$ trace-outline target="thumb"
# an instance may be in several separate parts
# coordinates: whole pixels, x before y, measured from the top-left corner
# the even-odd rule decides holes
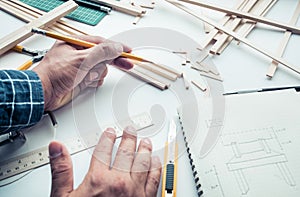
[[[116,58],[120,56],[123,51],[123,47],[122,44],[114,42],[107,42],[96,45],[95,47],[93,47],[85,50],[87,50],[86,52],[89,54],[85,59],[81,66],[81,70],[91,70],[92,68],[100,63],[107,61],[111,61]],[[105,65],[104,63],[103,66]]]
[[[71,158],[69,153],[64,145],[56,141],[54,141],[49,144],[49,154],[51,170],[52,175],[52,179],[51,196],[64,196],[72,191],[73,191],[73,170]]]

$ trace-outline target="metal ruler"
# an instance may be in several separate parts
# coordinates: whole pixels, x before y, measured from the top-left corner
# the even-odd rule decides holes
[[[4,161],[0,161],[0,181],[18,174],[40,167],[49,164],[48,146],[43,147]],[[68,149],[71,155],[75,154],[93,147],[97,144],[101,133],[94,133],[89,136],[85,136],[83,140],[81,137],[71,139],[64,143]],[[151,117],[148,113],[144,113],[131,117],[131,119],[125,122],[129,123],[138,130],[144,129],[153,125]],[[111,127],[115,128],[117,133],[117,137],[120,137],[122,134],[122,129],[114,124],[109,124],[103,128]]]

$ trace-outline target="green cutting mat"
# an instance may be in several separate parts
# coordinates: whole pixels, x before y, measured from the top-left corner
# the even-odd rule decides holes
[[[87,7],[79,6],[77,9],[67,15],[66,18],[67,18],[81,22],[87,24],[95,26],[96,25],[106,16],[106,13],[101,11],[92,9]],[[60,0],[19,0],[31,6],[47,12],[64,3],[66,1]]]

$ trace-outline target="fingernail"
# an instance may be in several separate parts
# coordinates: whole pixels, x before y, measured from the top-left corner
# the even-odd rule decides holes
[[[60,144],[56,142],[52,142],[51,144],[50,142],[49,149],[49,158],[52,159],[56,158],[62,155],[62,148],[61,144]]]
[[[150,139],[149,138],[146,138],[142,139],[143,142],[149,145],[152,145],[152,143]]]
[[[131,126],[127,126],[124,130],[126,132],[133,135],[137,135],[135,134],[137,133],[135,128],[134,127],[130,125]]]
[[[104,131],[111,134],[116,134],[116,131],[112,128],[108,128]]]

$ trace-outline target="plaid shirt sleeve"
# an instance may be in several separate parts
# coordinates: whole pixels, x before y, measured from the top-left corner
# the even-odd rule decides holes
[[[4,70],[0,70],[0,133],[5,133],[13,131],[17,131],[35,124],[40,120],[43,114],[44,110],[44,101],[42,85],[40,80],[38,76],[35,72],[31,71]]]

